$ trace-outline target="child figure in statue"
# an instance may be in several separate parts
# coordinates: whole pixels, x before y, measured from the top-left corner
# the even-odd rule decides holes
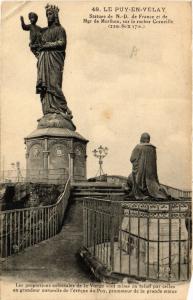
[[[32,12],[31,11],[28,15],[29,19],[31,24],[26,25],[24,21],[24,20],[23,16],[20,17],[22,29],[26,31],[30,31],[30,43],[29,45],[31,50],[36,57],[38,56],[38,51],[36,50],[40,47],[41,43],[41,30],[42,28],[36,25],[38,19],[38,15],[36,13]]]

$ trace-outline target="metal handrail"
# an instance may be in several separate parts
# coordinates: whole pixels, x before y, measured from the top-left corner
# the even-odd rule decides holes
[[[62,224],[65,211],[67,206],[70,193],[70,175],[67,181],[63,192],[58,198],[56,203],[51,205],[10,210],[0,212],[0,257],[6,257],[22,250],[30,246],[40,242],[49,238],[55,235],[60,231]]]

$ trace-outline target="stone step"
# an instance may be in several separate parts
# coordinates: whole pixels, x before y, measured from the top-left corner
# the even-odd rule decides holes
[[[125,191],[120,189],[118,190],[105,190],[99,189],[101,190],[95,189],[77,189],[70,191],[74,194],[75,193],[94,193],[94,192],[98,193],[102,193],[106,194],[109,193],[107,194],[112,193],[125,193]]]
[[[113,192],[120,191],[124,192],[124,189],[120,187],[98,187],[100,186],[94,187],[83,187],[79,186],[75,187],[73,186],[71,190],[74,191],[98,191],[100,192],[105,191],[110,192],[108,191],[112,192],[111,191]]]
[[[72,230],[82,234],[83,220],[83,206],[82,201],[74,201],[74,198],[71,198],[70,206],[69,207],[66,213],[66,214],[63,227],[62,229],[62,233],[63,231],[65,235],[66,233],[66,231],[69,232]]]
[[[99,187],[114,188],[122,188],[122,185],[118,184],[114,184],[105,182],[79,182],[75,183],[71,183],[73,184],[70,186],[75,187]]]
[[[94,192],[92,191],[99,192],[124,192],[123,189],[119,188],[115,189],[109,188],[75,188],[71,191],[75,192],[88,191]]]
[[[126,195],[122,192],[123,193],[105,193],[89,192],[91,193],[87,192],[76,192],[78,193],[73,193],[73,197],[90,197],[88,196],[96,197],[101,196],[99,197],[114,196],[122,196]]]
[[[72,192],[73,194],[82,193],[102,193],[106,194],[113,193],[124,193],[124,191],[122,190],[85,190],[79,189],[81,190],[73,190]]]

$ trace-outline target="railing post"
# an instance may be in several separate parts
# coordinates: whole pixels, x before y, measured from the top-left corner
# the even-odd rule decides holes
[[[192,248],[192,235],[191,231],[192,231],[191,225],[192,225],[190,221],[191,221],[191,215],[192,217],[191,210],[191,204],[189,204],[188,206],[189,210],[188,208],[189,213],[188,214],[187,225],[188,237],[187,254],[187,279],[189,280],[191,275],[190,273],[191,269],[191,265],[190,252]]]
[[[172,280],[171,279],[171,273],[172,269],[171,271],[172,265],[171,257],[172,251],[172,235],[171,224],[172,226],[171,219],[171,205],[169,202],[169,254],[168,252],[169,260],[169,266],[168,281]]]
[[[94,256],[96,256],[96,208],[95,206],[94,213],[94,227],[93,225],[94,231],[94,246],[93,244],[94,248]]]
[[[113,272],[114,268],[114,204],[115,203],[111,202],[110,209],[110,261],[111,269]]]
[[[119,249],[119,253],[120,267],[120,271],[122,274],[122,207],[120,203],[119,205],[119,226],[118,233]]]

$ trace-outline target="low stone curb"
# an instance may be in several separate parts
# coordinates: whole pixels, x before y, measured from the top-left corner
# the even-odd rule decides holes
[[[106,266],[101,263],[91,254],[87,248],[83,247],[81,247],[78,252],[78,253],[80,257],[98,281],[106,283],[114,283],[123,282],[127,281],[128,283],[133,282],[137,283],[139,281],[135,278],[131,278],[124,274],[113,272]]]

